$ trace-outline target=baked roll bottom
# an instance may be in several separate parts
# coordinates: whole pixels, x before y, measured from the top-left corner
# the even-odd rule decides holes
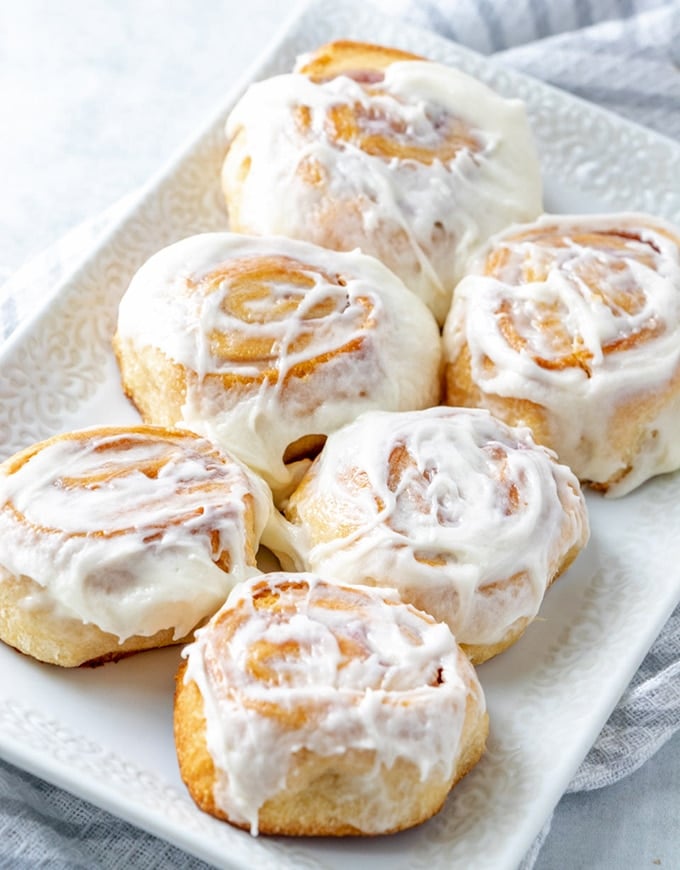
[[[403,602],[394,590],[346,586],[308,574],[277,572],[238,585],[220,612],[196,636],[177,675],[174,723],[180,773],[198,807],[252,833],[298,836],[378,835],[399,831],[425,821],[440,809],[453,785],[473,767],[483,753],[488,727],[483,692],[471,665],[446,626]]]
[[[464,747],[451,777],[432,777],[422,782],[417,765],[399,757],[391,767],[380,766],[379,783],[381,799],[390,805],[396,822],[386,829],[373,830],[365,792],[357,793],[357,780],[375,773],[375,752],[350,750],[339,756],[321,756],[304,748],[295,754],[285,789],[265,802],[258,812],[258,829],[260,834],[295,836],[372,836],[393,833],[421,824],[439,812],[453,786],[472,770],[484,752],[488,728],[488,713],[480,717],[475,705],[470,701],[461,740]],[[214,794],[215,766],[206,744],[205,731],[206,725],[201,695],[195,683],[184,684],[185,663],[178,672],[175,702],[175,738],[183,778],[194,801],[201,810],[247,831],[249,823],[234,820],[216,805]]]

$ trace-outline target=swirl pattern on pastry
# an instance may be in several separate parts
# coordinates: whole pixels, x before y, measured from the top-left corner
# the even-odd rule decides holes
[[[368,412],[330,438],[290,499],[285,512],[292,525],[293,556],[304,568],[336,577],[341,581],[395,587],[406,601],[447,623],[475,664],[497,654],[517,639],[537,613],[547,587],[568,565],[588,540],[588,523],[584,500],[575,476],[542,447],[536,446],[528,430],[511,429],[484,411],[435,407],[424,411],[395,413]]]
[[[438,811],[453,783],[470,770],[483,751],[488,726],[483,694],[475,673],[445,625],[401,602],[393,590],[340,585],[309,574],[268,574],[236,587],[223,607],[184,652],[188,664],[178,673],[175,708],[175,731],[181,774],[200,808],[258,834],[333,835],[386,833],[416,824]]]
[[[447,362],[447,403],[485,407],[512,424],[530,425],[538,441],[552,447],[582,480],[613,495],[624,495],[652,475],[680,467],[680,442],[676,437],[680,418],[680,231],[657,218],[631,214],[545,216],[533,225],[516,227],[496,237],[457,290],[444,334]]]
[[[233,585],[255,573],[255,552],[273,507],[266,486],[236,461],[194,433],[143,426],[129,427],[98,427],[56,436],[22,451],[0,465],[0,633],[4,641],[38,658],[67,666],[113,657],[125,652],[179,641],[221,606]]]
[[[493,233],[516,221],[534,219],[541,211],[541,174],[521,102],[502,99],[480,83],[453,69],[390,48],[337,41],[300,60],[296,72],[254,84],[235,107],[227,123],[229,146],[223,169],[223,185],[232,229],[243,232],[278,233],[339,250],[359,248],[381,260],[427,303],[441,323],[447,313],[453,288],[469,255]]]
[[[319,449],[325,435],[354,418],[361,410],[375,407],[398,408],[421,407],[438,402],[440,394],[440,336],[431,312],[380,263],[359,253],[335,253],[306,243],[277,238],[252,238],[230,234],[208,234],[187,239],[158,253],[139,271],[121,302],[115,346],[125,387],[147,422],[186,426],[212,438],[261,474],[278,494],[289,486],[306,454]]]

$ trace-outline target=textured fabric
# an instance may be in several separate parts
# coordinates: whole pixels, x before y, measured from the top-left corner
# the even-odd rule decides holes
[[[599,788],[609,785],[634,772],[680,728],[680,606],[675,611],[658,638],[571,783],[568,790],[574,792]]]
[[[372,0],[383,11],[428,28],[587,99],[680,140],[680,3],[659,0],[500,0]],[[203,868],[207,865],[66,793],[0,761],[0,870],[107,868]],[[573,792],[608,786],[637,769],[680,728],[680,607],[663,630],[568,789]],[[124,202],[74,232],[14,276],[0,291],[0,341],[10,335],[47,295],[126,207]],[[522,870],[531,869],[551,826],[548,822],[525,859]]]
[[[514,67],[674,138],[680,138],[680,2],[665,0],[511,0],[446,0],[412,1],[372,0],[383,11],[430,29]]]
[[[648,653],[641,666],[568,787],[567,793],[590,791],[611,785],[637,770],[680,729],[680,606],[678,606]],[[531,870],[550,831],[552,819],[551,815],[523,861],[520,870]]]
[[[137,870],[174,870],[203,870],[209,866],[170,845],[57,788],[5,763],[0,761],[0,870],[92,870],[96,868],[133,868]]]

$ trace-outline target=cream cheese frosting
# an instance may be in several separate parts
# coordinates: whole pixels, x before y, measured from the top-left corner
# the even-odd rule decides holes
[[[527,429],[511,429],[482,410],[434,408],[422,411],[397,413],[369,412],[329,438],[323,450],[291,498],[285,512],[293,525],[291,536],[293,555],[304,568],[334,577],[340,581],[395,586],[406,600],[448,622],[459,644],[491,645],[500,641],[513,624],[536,615],[548,585],[567,553],[584,545],[588,536],[587,512],[578,482],[567,466],[559,465],[549,451],[536,445]]]
[[[245,232],[278,233],[343,250],[359,247],[385,262],[433,311],[441,323],[447,313],[452,291],[470,255],[493,233],[513,222],[534,219],[542,210],[542,189],[539,166],[522,102],[503,99],[480,82],[450,67],[425,60],[392,62],[372,83],[361,82],[345,74],[317,83],[300,72],[279,76],[252,85],[234,108],[225,127],[230,145],[222,176],[233,228]]]
[[[382,795],[378,777],[382,766],[390,768],[399,757],[416,764],[422,780],[436,770],[451,777],[458,755],[468,699],[473,696],[481,712],[485,709],[482,689],[447,627],[400,601],[394,590],[342,586],[309,574],[274,573],[235,587],[225,606],[182,653],[188,659],[184,680],[196,682],[203,698],[207,746],[216,770],[214,801],[232,820],[247,825],[257,834],[259,807],[284,788],[295,754],[305,749],[322,756],[340,756],[352,749],[371,751],[376,758],[370,773],[355,783],[363,797],[361,817],[353,821],[364,832],[390,829],[390,807]],[[276,605],[258,604],[261,596],[276,599]]]
[[[609,495],[624,495],[651,476],[680,467],[680,440],[677,436],[680,419],[680,231],[664,221],[637,213],[608,215],[546,215],[532,225],[514,227],[494,238],[458,287],[444,331],[445,356],[450,367],[452,404],[466,400],[456,387],[456,362],[464,350],[469,355],[470,379],[479,396],[474,401],[503,416],[502,400],[527,400],[547,415],[545,440],[582,480],[609,485]],[[623,429],[622,412],[626,418],[640,416],[633,443],[619,443],[618,433]]]
[[[14,577],[29,576],[40,589],[21,606],[47,608],[115,635],[122,641],[134,635],[151,636],[162,629],[173,628],[175,640],[185,636],[223,603],[234,584],[256,573],[254,554],[273,507],[266,486],[240,464],[203,439],[186,432],[173,433],[153,427],[103,427],[55,437],[0,464],[0,565]],[[248,516],[246,500],[253,502]],[[218,559],[228,570],[217,566]]]
[[[217,442],[263,476],[277,493],[290,486],[300,468],[285,457],[287,447],[306,435],[324,436],[368,409],[424,407],[438,402],[440,395],[441,342],[438,328],[428,308],[379,262],[358,252],[339,253],[289,239],[249,237],[226,233],[201,235],[184,240],[156,254],[138,271],[120,304],[116,343],[129,349],[119,354],[125,382],[126,355],[130,361],[147,347],[156,348],[171,365],[182,367],[185,390],[182,404],[154,422],[188,427]],[[158,370],[147,372],[152,389],[157,389]]]

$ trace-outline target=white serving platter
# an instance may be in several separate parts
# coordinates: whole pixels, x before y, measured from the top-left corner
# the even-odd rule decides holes
[[[93,670],[61,671],[0,647],[0,755],[222,868],[447,868],[516,868],[680,597],[680,474],[661,477],[617,502],[589,495],[593,540],[568,573],[550,591],[538,619],[514,648],[480,668],[492,720],[487,756],[456,789],[438,817],[413,831],[385,838],[333,841],[254,838],[202,814],[194,807],[179,778],[172,739],[173,676],[180,656],[177,649],[158,650]],[[385,19],[359,3],[314,2],[288,28],[235,89],[214,120],[172,164],[150,182],[122,220],[51,299],[0,351],[0,458],[52,433],[91,424],[133,422],[137,416],[122,394],[110,346],[118,301],[139,264],[161,247],[192,233],[227,228],[217,180],[224,151],[223,121],[248,82],[290,69],[296,55],[334,38],[356,38],[398,46],[462,68],[506,95],[525,99],[539,149],[545,180],[547,209],[555,212],[629,209],[649,211],[680,223],[680,146],[536,81],[502,68],[439,37]]]

